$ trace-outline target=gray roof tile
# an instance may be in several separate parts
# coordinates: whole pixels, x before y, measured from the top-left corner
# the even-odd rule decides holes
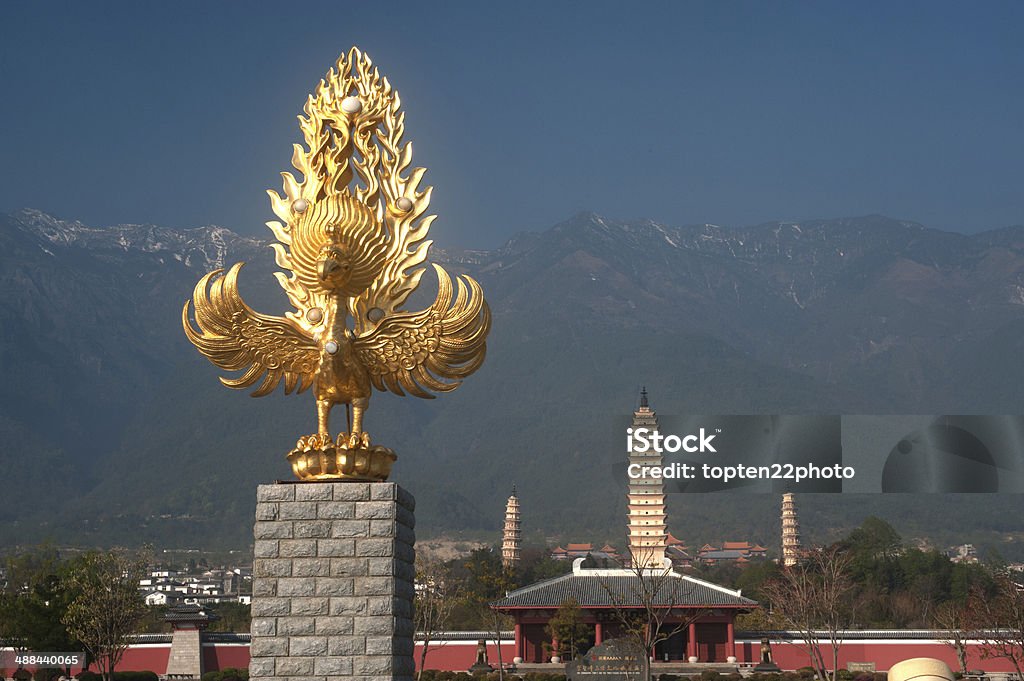
[[[526,586],[508,593],[505,597],[490,604],[497,609],[525,607],[557,607],[570,598],[574,598],[581,607],[637,607],[644,601],[637,574],[608,575],[592,575],[572,573]],[[653,600],[657,605],[674,606],[716,607],[721,606],[757,607],[757,603],[722,587],[686,576],[679,576],[674,573],[669,577],[644,577],[648,582],[647,589],[659,588]]]

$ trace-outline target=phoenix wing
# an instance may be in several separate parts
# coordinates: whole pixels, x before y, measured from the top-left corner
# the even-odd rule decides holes
[[[468,276],[457,278],[458,295],[454,303],[452,282],[445,270],[434,264],[438,277],[438,293],[433,306],[419,312],[398,312],[385,317],[371,332],[354,340],[353,346],[357,356],[367,369],[375,388],[400,395],[409,394],[423,398],[433,398],[427,391],[448,392],[458,387],[462,380],[481,366],[486,352],[486,337],[491,324],[490,312],[478,283]]]
[[[285,318],[258,314],[240,298],[237,287],[237,277],[243,263],[236,263],[223,277],[221,268],[209,273],[200,280],[194,290],[195,320],[199,329],[194,328],[189,318],[190,302],[186,301],[181,315],[186,336],[211,362],[228,371],[245,371],[236,378],[219,378],[225,386],[240,389],[253,385],[265,374],[261,383],[253,393],[254,397],[263,396],[273,391],[284,377],[286,394],[291,392],[298,386],[300,393],[310,386],[318,369],[319,353],[317,345],[295,322]]]

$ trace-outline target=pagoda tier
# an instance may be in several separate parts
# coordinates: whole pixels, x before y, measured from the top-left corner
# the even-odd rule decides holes
[[[663,480],[654,478],[635,478],[629,480],[628,493],[628,523],[629,546],[633,567],[660,568],[664,565],[668,534]],[[649,406],[645,389],[641,393],[640,408],[634,412],[633,427],[657,430],[658,424],[655,412]],[[629,464],[635,464],[645,468],[663,466],[662,454],[649,450],[643,452],[629,451]]]

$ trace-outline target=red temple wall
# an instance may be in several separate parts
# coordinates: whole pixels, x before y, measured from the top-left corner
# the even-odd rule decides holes
[[[898,662],[915,657],[928,657],[942,660],[954,671],[959,671],[959,666],[954,649],[950,646],[941,642],[929,640],[862,640],[843,643],[839,652],[839,666],[844,669],[848,663],[874,662],[878,671],[885,671]],[[773,642],[771,646],[774,662],[783,669],[790,670],[810,665],[809,656],[804,645],[793,642]],[[999,658],[982,659],[979,647],[975,645],[968,645],[968,670],[983,669],[987,672],[1010,672],[1015,670],[1009,661]],[[759,659],[760,640],[739,639],[737,643],[738,662],[758,663]],[[831,649],[825,646],[826,660],[831,658]]]
[[[141,671],[150,670],[163,675],[166,670],[172,644],[168,642],[156,644],[138,644],[130,646],[125,652],[120,662],[116,667],[116,671]]]
[[[202,651],[205,671],[214,671],[228,668],[247,669],[250,659],[249,644],[245,643],[204,643]]]
[[[844,668],[850,663],[874,662],[877,671],[885,671],[897,662],[914,657],[930,657],[942,660],[954,670],[958,668],[955,652],[949,645],[933,640],[898,640],[872,639],[848,641],[841,646],[839,658],[840,667]],[[456,671],[465,671],[475,662],[477,641],[461,641],[435,642],[430,645],[426,662],[426,668]],[[123,671],[149,670],[164,675],[170,652],[170,643],[132,645],[125,653],[117,669]],[[245,643],[206,643],[203,647],[204,664],[207,671],[214,671],[230,667],[245,668],[249,662],[249,646]],[[802,644],[789,641],[772,641],[772,653],[776,664],[787,671],[809,665],[809,657]],[[1013,672],[1010,662],[1000,658],[982,659],[978,645],[968,645],[968,669],[984,669],[987,672]],[[739,639],[735,645],[739,663],[757,664],[759,658],[760,640]],[[509,664],[515,656],[514,641],[506,640],[501,643],[502,663]],[[497,646],[492,642],[487,645],[489,662],[496,666],[498,659]],[[418,669],[422,644],[416,643],[415,661]]]
[[[450,641],[448,642],[432,642],[428,649],[425,668],[452,671],[467,671],[476,660],[477,641]],[[511,664],[515,654],[513,641],[509,640],[501,643],[501,662],[506,665]],[[498,646],[492,641],[487,644],[488,658],[489,662],[492,666],[497,667],[498,661]],[[416,668],[419,669],[423,643],[417,642],[415,648],[415,658]]]

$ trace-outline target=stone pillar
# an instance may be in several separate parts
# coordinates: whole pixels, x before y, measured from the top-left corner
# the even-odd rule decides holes
[[[305,681],[342,681],[346,678],[374,681],[411,681],[414,676],[412,606],[414,591],[414,498],[395,483],[311,482],[259,485],[257,493],[252,609],[250,678],[254,681],[278,681],[299,676]]]

